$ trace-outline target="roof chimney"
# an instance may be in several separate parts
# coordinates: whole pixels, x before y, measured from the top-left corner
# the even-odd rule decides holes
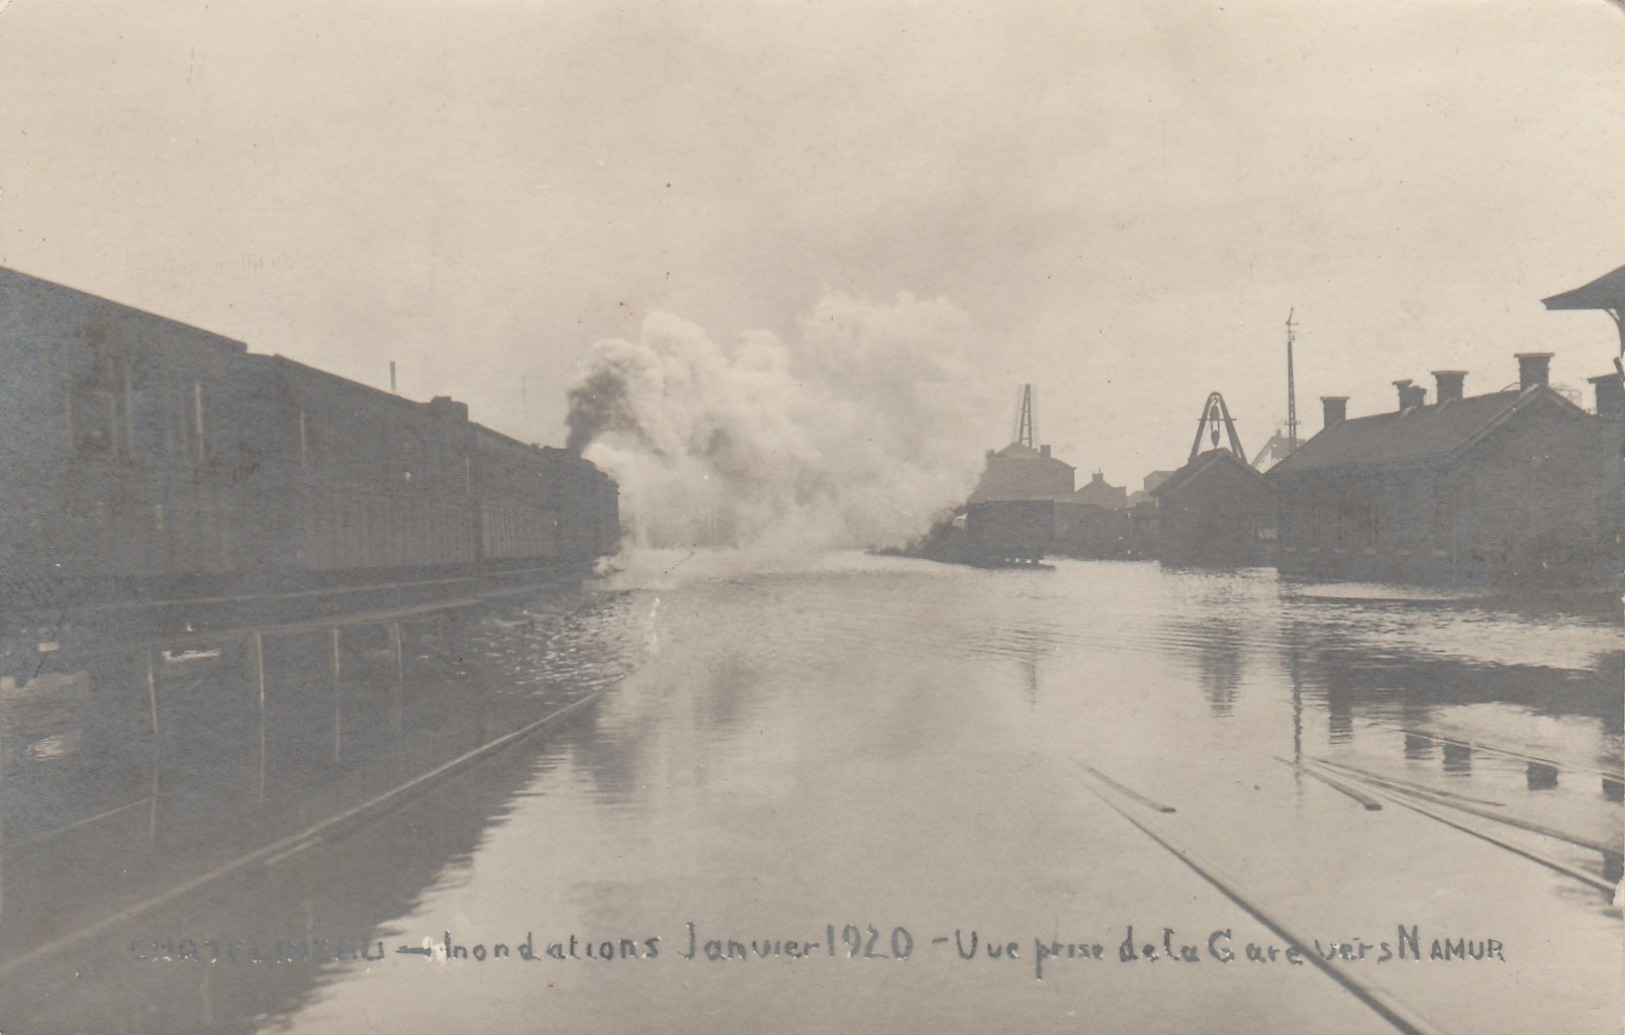
[[[1625,377],[1618,372],[1588,379],[1595,387],[1597,415],[1605,421],[1616,424],[1625,424]]]
[[[1040,447],[1040,456],[1048,458],[1051,454],[1051,448],[1049,444],[1042,444]]]
[[[434,396],[427,405],[430,413],[443,419],[449,419],[457,421],[468,421],[468,407],[466,403],[457,401],[448,396]]]
[[[1399,410],[1403,411],[1407,409],[1425,404],[1426,389],[1419,386],[1414,386],[1411,379],[1403,379],[1392,382],[1397,389]]]
[[[1438,404],[1462,400],[1464,392],[1464,379],[1467,372],[1458,370],[1440,370],[1432,372],[1436,382],[1436,400]]]
[[[1534,386],[1546,386],[1549,382],[1549,363],[1553,354],[1548,352],[1520,353],[1514,355],[1519,362],[1520,376],[1520,390],[1526,390]]]
[[[1324,427],[1329,428],[1346,420],[1347,396],[1322,396],[1321,400],[1323,405]]]

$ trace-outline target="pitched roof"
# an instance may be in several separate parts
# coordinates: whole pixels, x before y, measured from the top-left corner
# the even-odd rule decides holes
[[[997,451],[995,455],[1006,459],[1017,460],[1028,460],[1059,464],[1071,470],[1076,470],[1073,466],[1052,456],[1045,455],[1038,450],[1019,442],[1015,442]]]
[[[1172,492],[1176,492],[1202,474],[1218,465],[1231,464],[1262,480],[1262,475],[1241,458],[1227,448],[1215,448],[1202,453],[1175,472],[1168,478],[1149,491],[1152,496],[1159,497]]]
[[[1261,471],[1266,470],[1292,452],[1290,439],[1278,429],[1274,434],[1257,453],[1250,464],[1257,470]]]
[[[1605,309],[1625,309],[1625,265],[1617,269],[1575,289],[1543,299],[1543,304],[1550,310]]]
[[[1272,468],[1268,474],[1291,474],[1331,467],[1424,460],[1447,456],[1469,446],[1518,411],[1542,404],[1556,404],[1574,416],[1585,417],[1584,411],[1548,387],[1542,386],[1521,391],[1513,390],[1342,421],[1320,432]]]

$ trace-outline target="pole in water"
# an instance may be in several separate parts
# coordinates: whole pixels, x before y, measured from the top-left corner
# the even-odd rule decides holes
[[[1295,451],[1298,446],[1298,421],[1296,416],[1294,363],[1293,348],[1295,341],[1295,325],[1293,318],[1295,306],[1289,310],[1289,315],[1286,322],[1287,336],[1286,346],[1287,350],[1288,432],[1288,441],[1289,451]]]
[[[342,742],[342,707],[340,645],[340,628],[335,625],[331,630],[331,645],[333,684],[333,762],[340,762]]]
[[[388,627],[394,664],[393,679],[391,685],[389,724],[391,733],[397,735],[402,731],[403,709],[402,699],[404,674],[403,669],[402,630],[400,622],[391,622]]]
[[[253,635],[253,656],[255,664],[257,681],[257,705],[259,736],[256,797],[259,802],[264,802],[266,794],[267,741],[266,720],[266,681],[264,655],[263,634],[257,630]]]
[[[149,802],[149,841],[156,844],[157,836],[160,763],[160,732],[156,685],[156,673],[152,649],[144,649],[152,740],[152,753]]]

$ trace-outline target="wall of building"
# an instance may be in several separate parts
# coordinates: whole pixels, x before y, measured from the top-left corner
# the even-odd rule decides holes
[[[1453,458],[1414,463],[1360,465],[1305,472],[1277,481],[1281,493],[1278,565],[1283,573],[1315,577],[1480,582],[1563,582],[1607,562],[1612,549],[1608,498],[1610,494],[1599,422],[1568,409],[1556,400],[1545,400],[1519,412],[1477,444]]]
[[[1278,501],[1272,487],[1242,462],[1212,462],[1182,482],[1165,488],[1158,495],[1158,558],[1165,563],[1178,565],[1243,566],[1262,564],[1272,559]]]

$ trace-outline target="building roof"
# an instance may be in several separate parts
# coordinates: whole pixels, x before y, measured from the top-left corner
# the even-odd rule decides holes
[[[1625,265],[1582,286],[1566,292],[1543,299],[1543,303],[1549,310],[1618,309],[1625,308]]]
[[[1278,463],[1293,451],[1290,439],[1278,429],[1255,456],[1251,463],[1254,468],[1262,473]]]
[[[1270,474],[1292,474],[1332,467],[1425,460],[1444,457],[1468,447],[1518,412],[1540,405],[1556,405],[1574,416],[1587,417],[1586,412],[1546,385],[1520,391],[1512,390],[1348,420],[1323,430],[1273,467]]]
[[[149,320],[195,337],[207,338],[213,345],[238,353],[247,352],[247,347],[244,342],[216,332],[75,288],[28,274],[12,268],[0,266],[0,286],[8,286],[71,297],[81,304],[88,303],[106,310],[111,310]]]
[[[1144,491],[1149,492],[1153,490],[1173,475],[1174,470],[1155,470],[1146,476],[1143,481],[1143,485]]]
[[[1052,464],[1058,464],[1074,471],[1075,467],[1047,454],[1019,442],[1014,442],[995,452],[995,456],[1013,460],[1029,460]]]
[[[1090,482],[1076,489],[1073,495],[1074,499],[1083,502],[1097,501],[1104,506],[1123,505],[1128,497],[1126,487],[1114,486],[1105,481],[1103,472],[1095,471]]]
[[[1215,448],[1201,453],[1151,490],[1150,494],[1155,497],[1177,492],[1206,472],[1219,465],[1230,464],[1261,480],[1263,476],[1245,461],[1228,448]]]

